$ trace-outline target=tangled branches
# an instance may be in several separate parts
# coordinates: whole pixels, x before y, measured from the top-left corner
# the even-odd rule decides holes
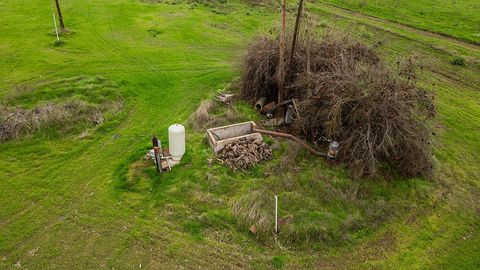
[[[247,55],[244,61],[241,75],[242,89],[241,93],[243,98],[251,102],[255,102],[259,97],[267,97],[268,100],[274,100],[277,96],[277,80],[276,71],[279,61],[279,45],[278,40],[272,40],[265,38],[258,38],[251,43],[248,49]]]
[[[435,115],[432,94],[418,87],[411,62],[399,63],[394,69],[384,63],[373,49],[346,37],[328,34],[319,41],[311,40],[307,47],[303,41],[296,53],[294,63],[290,64],[292,77],[286,82],[290,97],[300,98],[299,116],[292,125],[292,131],[312,141],[324,136],[339,141],[341,146],[339,158],[350,168],[354,177],[373,175],[383,164],[393,168],[399,173],[406,176],[429,176],[432,168],[431,133],[426,121]],[[278,40],[258,39],[251,44],[246,58],[242,76],[242,94],[245,99],[252,101],[263,95],[271,99],[276,96],[276,85],[275,70],[278,59]]]

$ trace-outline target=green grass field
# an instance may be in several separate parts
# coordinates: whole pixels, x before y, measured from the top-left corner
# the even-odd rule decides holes
[[[168,126],[173,123],[188,124],[188,119],[200,103],[239,75],[238,64],[247,44],[254,36],[268,33],[279,26],[279,12],[268,6],[248,4],[241,0],[206,5],[183,2],[175,4],[131,0],[91,1],[61,1],[66,25],[73,32],[63,37],[64,44],[55,47],[51,4],[37,0],[17,1],[7,0],[0,3],[0,60],[0,98],[9,105],[29,108],[49,102],[78,99],[97,104],[122,98],[124,105],[120,113],[106,114],[104,123],[96,127],[87,125],[64,133],[49,129],[15,140],[0,143],[0,269],[275,269],[476,269],[480,268],[480,128],[480,47],[435,35],[425,35],[394,22],[420,27],[412,22],[433,21],[436,28],[427,29],[478,43],[470,31],[480,31],[473,1],[455,4],[465,17],[454,30],[449,28],[451,9],[431,13],[428,7],[409,5],[393,11],[389,3],[363,12],[391,20],[381,21],[320,3],[307,3],[308,11],[320,22],[316,30],[321,34],[327,26],[349,30],[367,43],[382,42],[379,52],[392,62],[398,57],[413,56],[424,66],[419,72],[421,86],[436,92],[435,154],[436,166],[434,180],[375,177],[353,181],[342,168],[328,166],[303,151],[294,159],[300,170],[266,176],[266,172],[275,172],[278,160],[289,147],[284,143],[275,153],[275,160],[246,172],[233,172],[218,164],[211,166],[206,161],[213,156],[201,133],[187,128],[187,153],[181,164],[170,173],[158,176],[151,163],[142,160],[154,134],[165,140]],[[281,217],[292,215],[299,230],[293,235],[280,234],[278,242],[268,232],[258,237],[251,235],[246,224],[233,213],[232,204],[259,192],[279,195]],[[344,232],[341,228],[358,213],[370,213],[364,226]],[[238,104],[242,119],[258,119],[247,104]],[[362,201],[349,200],[352,188],[362,190]],[[466,66],[453,66],[450,61],[459,56],[466,60]],[[305,235],[317,238],[306,243]],[[429,15],[412,13],[412,8]],[[301,224],[318,224],[304,229]],[[368,1],[366,7],[375,6]]]
[[[328,0],[327,3],[350,10],[402,24],[425,30],[458,38],[465,41],[480,44],[480,2],[473,0],[464,0],[460,1],[444,0],[427,1],[417,0],[412,1],[400,0],[402,1],[394,0],[387,1],[377,0],[363,0],[359,1],[351,0]]]

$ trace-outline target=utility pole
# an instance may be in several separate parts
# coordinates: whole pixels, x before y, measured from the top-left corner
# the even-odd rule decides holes
[[[295,53],[297,40],[298,38],[298,34],[300,26],[300,22],[302,14],[303,4],[304,0],[300,0],[299,3],[296,19],[295,26],[292,43],[290,56],[289,65],[288,71],[287,72],[289,78],[290,74],[291,68],[293,66],[294,62]]]
[[[59,0],[55,0],[56,7],[59,19],[60,27],[62,31],[65,30],[65,27],[62,14],[61,11],[59,3]]]
[[[281,8],[282,12],[282,16],[281,31],[279,39],[279,60],[277,73],[278,91],[278,95],[277,104],[281,103],[285,97],[285,76],[286,78],[285,69],[285,63],[286,41],[286,0],[282,0],[282,6]]]

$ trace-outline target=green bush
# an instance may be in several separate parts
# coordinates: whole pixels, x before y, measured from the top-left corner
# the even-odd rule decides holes
[[[274,267],[274,268],[278,269],[282,269],[284,266],[284,258],[281,256],[274,256],[272,259],[272,264]]]
[[[454,57],[451,62],[453,65],[464,66],[466,65],[466,60],[464,58],[460,57]]]

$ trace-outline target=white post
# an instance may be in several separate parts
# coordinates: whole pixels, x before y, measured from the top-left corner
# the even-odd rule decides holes
[[[274,196],[275,200],[275,232],[277,235],[278,231],[278,199],[277,195]]]
[[[55,13],[51,13],[53,14],[53,17],[55,29],[57,40],[58,41],[59,41],[59,37],[57,25],[56,20]]]

